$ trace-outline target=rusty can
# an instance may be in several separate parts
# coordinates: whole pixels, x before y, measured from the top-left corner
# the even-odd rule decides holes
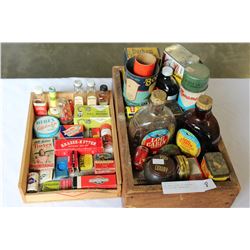
[[[133,161],[133,165],[135,169],[139,170],[143,170],[143,163],[145,162],[149,152],[149,149],[145,146],[140,145],[140,146],[137,147],[136,150]]]

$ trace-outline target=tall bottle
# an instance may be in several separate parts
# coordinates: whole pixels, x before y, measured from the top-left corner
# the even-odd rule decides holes
[[[48,108],[46,100],[46,97],[41,86],[37,86],[36,88],[35,86],[34,92],[33,103],[34,111],[36,116],[46,116],[47,114],[47,110]]]
[[[160,148],[164,145],[167,144],[172,137],[175,131],[176,122],[173,114],[170,109],[165,106],[167,95],[163,90],[154,90],[151,95],[149,104],[139,110],[130,121],[129,126],[129,138],[130,142],[131,152],[135,152],[136,147],[140,145],[146,146],[153,154],[157,153]]]
[[[76,80],[74,83],[74,105],[82,105],[84,104],[83,97],[83,93],[82,82],[80,80]]]
[[[87,105],[97,105],[97,96],[95,86],[95,82],[93,80],[89,80],[91,81],[88,81],[87,86]]]
[[[53,87],[49,87],[49,107],[48,114],[52,116],[54,116],[58,118],[60,117],[60,110],[58,106],[57,106],[56,89]]]
[[[162,68],[162,72],[159,75],[157,79],[156,86],[156,88],[160,89],[166,92],[168,101],[172,101],[176,100],[179,92],[179,86],[176,82],[174,78],[172,77],[173,73],[173,69],[171,67],[167,66],[166,66]]]
[[[212,112],[212,98],[207,95],[201,95],[198,99],[195,105],[195,108],[188,110],[180,117],[178,129],[176,137],[176,143],[180,148],[182,152],[190,156],[194,157],[198,157],[198,160],[201,161],[205,153],[208,152],[218,151],[218,144],[220,140],[220,130],[219,125],[215,117]]]

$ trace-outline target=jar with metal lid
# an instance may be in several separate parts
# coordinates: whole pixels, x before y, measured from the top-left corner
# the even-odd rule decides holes
[[[159,154],[147,159],[144,165],[144,176],[148,183],[153,184],[159,184],[164,181],[172,181],[176,180],[177,174],[176,168],[176,164],[173,159],[165,155]]]

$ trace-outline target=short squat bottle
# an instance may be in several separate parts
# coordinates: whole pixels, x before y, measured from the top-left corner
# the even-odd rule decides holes
[[[154,154],[158,152],[161,147],[169,142],[173,135],[175,130],[176,121],[174,116],[170,109],[165,106],[167,95],[163,90],[154,90],[151,95],[149,104],[140,109],[134,116],[130,121],[129,126],[129,135],[131,150],[134,154],[137,146],[141,145],[145,146]]]
[[[195,105],[195,108],[188,110],[180,117],[178,129],[176,137],[176,143],[184,154],[193,157],[197,157],[200,162],[205,153],[208,152],[218,151],[218,145],[220,138],[220,130],[219,125],[215,117],[212,113],[212,97],[205,95],[201,95],[198,99]]]
[[[162,72],[159,74],[156,85],[156,88],[160,89],[166,92],[168,101],[172,101],[176,100],[179,92],[179,86],[176,82],[174,78],[172,77],[173,73],[173,69],[171,67],[167,66],[166,66],[162,68]]]

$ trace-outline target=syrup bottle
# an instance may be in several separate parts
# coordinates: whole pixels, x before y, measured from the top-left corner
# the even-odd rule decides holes
[[[158,90],[153,91],[151,95],[149,104],[140,109],[131,119],[128,128],[130,144],[131,152],[136,152],[136,147],[140,145],[146,146],[153,154],[157,153],[161,147],[169,142],[173,135],[175,130],[175,126],[176,122],[173,114],[169,108],[165,106],[167,95],[163,90]]]
[[[200,163],[205,153],[208,152],[218,151],[218,145],[220,138],[220,130],[219,125],[215,117],[212,113],[212,97],[205,95],[201,95],[198,99],[195,105],[194,109],[187,110],[180,118],[178,127],[178,131],[176,137],[176,144],[178,145],[182,152],[192,157],[198,157]]]

